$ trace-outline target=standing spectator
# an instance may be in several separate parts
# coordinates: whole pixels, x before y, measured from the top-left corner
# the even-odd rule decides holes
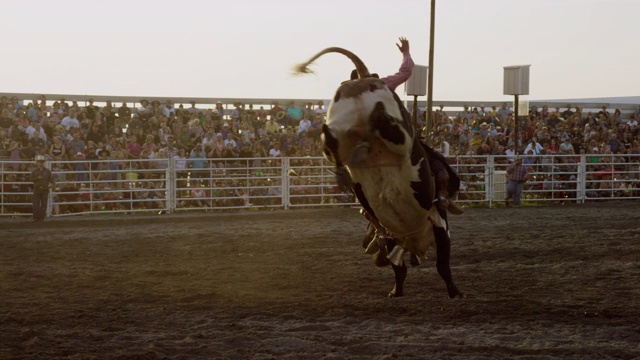
[[[190,101],[191,107],[186,110],[188,113],[193,114],[197,114],[201,110],[196,107],[196,101],[192,101],[194,100]]]
[[[507,104],[506,102],[503,102],[500,109],[499,108],[496,112],[497,117],[500,121],[500,122],[504,123],[504,122],[511,111],[508,109]]]
[[[231,111],[230,116],[231,119],[234,124],[237,123],[239,124],[241,118],[242,112],[242,103],[238,102],[239,103],[235,103],[234,106],[235,108]]]
[[[640,115],[638,111],[637,111],[633,114],[635,115],[630,116],[630,119],[628,123],[627,123],[629,126],[631,130],[635,130],[638,126],[639,123],[638,122],[640,119]]]
[[[324,102],[322,101],[318,101],[317,105],[318,105],[314,110],[315,114],[320,115],[325,115],[326,113],[326,109],[322,106],[324,106]]]
[[[117,110],[118,117],[121,119],[126,119],[126,120],[130,119],[131,115],[131,110],[127,105],[127,104],[123,102],[121,107]]]
[[[563,113],[562,111],[562,116],[565,121],[569,119],[569,118],[575,114],[573,113],[575,112],[571,111],[571,104],[567,104],[567,108]]]
[[[524,184],[528,177],[528,172],[527,168],[523,165],[521,157],[516,157],[513,164],[507,169],[508,182],[507,185],[507,191],[506,206],[509,206],[509,200],[513,199],[514,206],[519,206],[520,204],[521,196]]]
[[[165,117],[169,118],[171,114],[175,115],[175,109],[171,100],[169,99],[167,99],[165,103],[161,108],[162,113]]]
[[[73,181],[81,183],[86,182],[88,178],[87,170],[89,170],[88,165],[85,161],[85,154],[82,152],[77,152],[75,155],[74,162],[68,165],[70,169],[73,173]]]
[[[55,179],[49,169],[45,168],[45,157],[39,154],[36,158],[36,168],[31,172],[30,181],[33,182],[33,208],[32,212],[34,221],[41,221],[45,219],[49,195],[49,191],[55,184]]]
[[[179,149],[177,155],[173,156],[175,163],[176,177],[179,179],[187,179],[187,159],[185,155],[185,149]],[[178,180],[177,183],[178,190],[182,190],[186,185],[186,180]]]
[[[267,117],[269,113],[265,110],[263,106],[260,106],[260,107],[256,114],[257,118],[263,122],[266,121]]]
[[[197,179],[201,179],[205,177],[205,162],[206,156],[202,150],[202,144],[197,144],[190,154],[189,161],[190,168],[192,169],[191,173],[191,177]]]
[[[85,107],[85,110],[89,119],[93,120],[95,119],[95,115],[99,112],[99,107],[94,105],[93,106],[94,100],[93,98],[90,98],[88,101],[89,104]]]

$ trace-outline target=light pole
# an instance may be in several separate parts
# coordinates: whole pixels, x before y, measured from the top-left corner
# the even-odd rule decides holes
[[[433,80],[434,58],[434,44],[435,22],[435,6],[436,0],[431,0],[430,23],[430,37],[429,58],[429,62],[428,67],[430,70],[428,73],[428,90],[427,94],[426,119],[426,132],[425,136],[428,145],[432,145],[431,134],[433,123],[432,115],[433,87]]]

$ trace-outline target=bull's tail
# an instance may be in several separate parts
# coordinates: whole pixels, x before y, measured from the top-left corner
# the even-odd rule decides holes
[[[321,51],[315,55],[307,61],[303,63],[296,65],[293,70],[295,74],[308,74],[314,72],[307,67],[320,57],[325,54],[330,53],[339,53],[344,55],[348,57],[354,64],[359,77],[360,78],[370,77],[370,74],[367,68],[364,64],[361,59],[351,52],[345,49],[338,47],[330,47]]]

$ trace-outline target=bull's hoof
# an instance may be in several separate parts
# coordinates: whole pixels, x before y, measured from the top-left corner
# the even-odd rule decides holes
[[[417,256],[416,255],[412,253],[410,257],[410,265],[414,267],[419,266],[421,263]]]
[[[456,286],[452,286],[447,288],[449,297],[451,299],[459,298],[461,299],[465,298],[464,294],[458,290]]]
[[[397,290],[395,286],[388,295],[389,299],[390,298],[402,297],[403,295],[403,291],[401,290]]]

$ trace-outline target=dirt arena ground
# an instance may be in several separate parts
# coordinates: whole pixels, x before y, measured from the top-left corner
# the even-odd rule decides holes
[[[0,359],[504,359],[640,359],[640,211],[636,202],[531,208],[469,209],[464,215],[452,218],[452,271],[458,287],[467,294],[467,299],[449,300],[432,255],[422,266],[409,269],[404,298],[385,298],[394,283],[391,268],[376,268],[360,246],[366,223],[355,208],[156,215],[89,216],[51,219],[43,223],[0,218]]]

